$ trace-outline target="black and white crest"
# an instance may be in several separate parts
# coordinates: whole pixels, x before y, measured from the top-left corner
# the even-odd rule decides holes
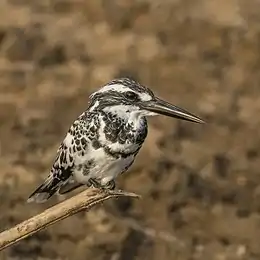
[[[151,96],[154,96],[153,92],[151,90],[133,79],[127,78],[118,78],[120,79],[115,79],[109,82],[106,86],[110,86],[112,85],[116,86],[120,88],[120,87],[124,86],[132,90],[132,91],[136,91],[140,93],[147,93]]]
[[[132,79],[126,78],[118,78],[120,79],[115,79],[111,81],[105,85],[97,91],[90,95],[90,108],[92,107],[96,109],[102,109],[110,106],[122,105],[122,110],[124,105],[132,105],[134,108],[134,104],[139,101],[148,101],[153,99],[154,95],[152,91],[148,88],[142,85],[136,81]]]

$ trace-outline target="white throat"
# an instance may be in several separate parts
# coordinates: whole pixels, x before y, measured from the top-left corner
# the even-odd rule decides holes
[[[139,107],[123,105],[116,105],[118,106],[113,106],[104,108],[103,111],[109,113],[115,114],[116,116],[121,118],[123,119],[134,126],[136,126],[138,127],[142,118],[148,116],[154,116],[158,114],[149,111],[143,110],[142,111]]]
[[[118,117],[123,119],[129,123],[134,123],[140,119],[141,116],[142,118],[142,113],[140,109],[137,107],[132,107],[124,105],[116,105],[118,106],[113,106],[104,108],[103,111],[109,113],[116,115]]]

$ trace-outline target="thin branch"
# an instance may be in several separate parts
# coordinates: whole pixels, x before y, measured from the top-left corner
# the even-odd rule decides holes
[[[24,221],[12,228],[1,233],[0,234],[0,251],[35,233],[57,222],[75,214],[83,210],[90,210],[94,206],[107,200],[111,198],[125,197],[140,198],[137,194],[124,191],[105,191],[97,189],[91,188],[93,189],[88,189],[76,195],[71,198],[60,203],[29,219]]]

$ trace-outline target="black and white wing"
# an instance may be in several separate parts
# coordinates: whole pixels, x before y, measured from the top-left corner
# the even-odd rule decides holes
[[[70,177],[72,177],[73,171],[75,164],[75,158],[81,153],[87,150],[88,143],[88,139],[85,138],[88,131],[87,123],[81,115],[74,123],[69,130],[64,140],[61,144],[57,152],[57,155],[49,175],[45,180],[28,198],[27,202],[31,202],[42,203],[46,201],[53,195],[61,190],[60,194],[66,193],[80,186],[80,184],[74,183],[73,184],[74,180]]]
[[[57,155],[49,175],[48,176],[45,180],[29,197],[27,201],[27,202],[31,202],[42,203],[46,201],[60,189],[60,187],[67,183],[72,173],[74,164],[73,163],[73,156],[74,155],[70,154],[70,148],[65,145],[65,141],[60,146],[57,152]]]

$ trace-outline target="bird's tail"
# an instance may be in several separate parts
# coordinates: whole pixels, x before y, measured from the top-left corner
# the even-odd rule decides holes
[[[27,200],[28,203],[32,202],[39,203],[43,203],[45,202],[53,195],[59,190],[60,186],[60,180],[50,175],[47,178],[42,185],[41,185],[31,194]]]

